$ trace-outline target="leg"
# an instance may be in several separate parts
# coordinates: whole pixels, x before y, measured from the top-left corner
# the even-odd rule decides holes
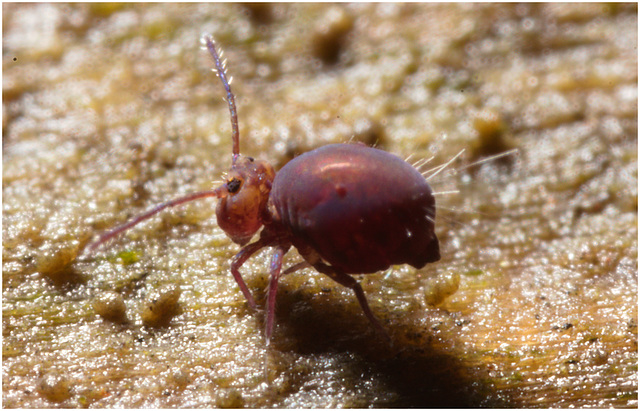
[[[246,299],[251,309],[256,309],[256,304],[254,299],[242,277],[239,270],[244,263],[254,254],[261,249],[267,246],[268,242],[261,239],[244,247],[233,257],[231,264],[231,272]]]
[[[353,290],[362,309],[365,315],[373,326],[375,330],[385,337],[389,342],[390,340],[389,335],[371,311],[361,286],[353,277],[326,264],[322,263],[317,263],[312,266],[321,273],[325,274],[338,283]]]
[[[277,289],[278,281],[281,275],[282,262],[284,255],[288,250],[289,246],[277,246],[272,256],[270,264],[270,279],[268,289],[267,312],[265,334],[267,345],[269,344],[273,329],[275,314],[275,309]]]
[[[282,276],[293,273],[294,272],[304,268],[311,267],[312,265],[305,261],[302,262],[298,263],[297,263],[283,271],[281,275]]]

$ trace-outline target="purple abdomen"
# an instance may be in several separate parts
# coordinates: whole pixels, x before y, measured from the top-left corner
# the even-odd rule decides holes
[[[277,210],[281,223],[291,231],[294,246],[300,250],[310,247],[316,251],[326,262],[347,273],[372,273],[387,268],[391,265],[407,263],[417,268],[440,259],[438,240],[434,232],[435,201],[430,187],[422,175],[409,164],[394,155],[378,149],[356,144],[334,144],[319,148],[295,158],[283,167],[276,175],[269,200]]]

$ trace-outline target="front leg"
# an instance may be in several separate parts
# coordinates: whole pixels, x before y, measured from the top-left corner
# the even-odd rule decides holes
[[[231,272],[247,301],[251,309],[256,310],[257,307],[254,299],[242,277],[239,270],[246,261],[254,254],[261,249],[269,245],[269,239],[261,239],[242,248],[233,258],[231,264]]]

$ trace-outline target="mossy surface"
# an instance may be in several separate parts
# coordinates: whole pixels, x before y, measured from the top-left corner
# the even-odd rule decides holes
[[[637,5],[327,4],[3,4],[3,407],[427,407],[450,406],[555,407],[637,407]],[[209,31],[224,49],[237,99],[243,153],[271,161],[277,169],[299,153],[333,142],[364,141],[413,161],[436,156],[425,168],[445,163],[464,148],[460,158],[430,181],[437,192],[459,191],[438,196],[437,230],[443,259],[418,271],[405,266],[361,277],[369,302],[394,341],[393,348],[380,340],[362,314],[351,292],[309,269],[288,276],[280,282],[275,334],[268,349],[262,336],[264,313],[253,314],[229,272],[229,260],[239,250],[215,224],[215,201],[203,200],[161,213],[88,256],[84,248],[96,235],[167,199],[215,186],[231,161],[230,123],[222,89],[198,40]],[[267,249],[242,267],[244,278],[263,308],[269,256]],[[519,154],[468,168],[464,166],[514,147]],[[291,251],[284,266],[301,260]]]

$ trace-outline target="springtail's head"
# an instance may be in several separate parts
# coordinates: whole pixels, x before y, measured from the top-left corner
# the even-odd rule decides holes
[[[239,155],[226,176],[226,181],[223,185],[226,189],[227,195],[220,198],[216,211],[218,224],[235,243],[242,245],[246,244],[251,238],[263,225],[262,219],[263,213],[268,201],[272,183],[275,177],[275,171],[269,163],[263,161],[255,160],[251,157]]]

